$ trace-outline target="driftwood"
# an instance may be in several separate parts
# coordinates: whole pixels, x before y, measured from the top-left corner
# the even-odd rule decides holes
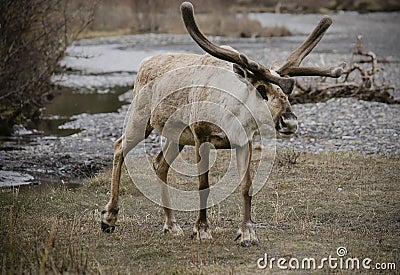
[[[330,79],[323,77],[303,79],[305,82],[296,81],[296,88],[290,99],[292,103],[322,102],[331,98],[352,97],[364,100],[382,102],[390,104],[399,104],[400,100],[394,98],[390,92],[394,90],[394,86],[389,85],[385,78],[383,67],[379,66],[376,54],[370,51],[363,51],[362,43],[360,34],[357,38],[354,50],[350,61],[348,65],[343,64],[344,68],[344,74],[334,82]]]

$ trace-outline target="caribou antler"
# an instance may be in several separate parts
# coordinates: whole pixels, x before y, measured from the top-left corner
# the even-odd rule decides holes
[[[188,2],[183,2],[181,6],[182,17],[187,31],[197,44],[205,51],[213,56],[223,60],[237,64],[250,71],[257,76],[266,80],[267,81],[280,86],[284,93],[289,94],[292,92],[294,85],[294,79],[287,77],[281,77],[274,75],[263,65],[250,59],[245,55],[236,51],[218,46],[207,39],[199,29],[194,18],[194,14],[193,5]]]
[[[332,23],[332,19],[328,16],[324,16],[312,32],[303,43],[295,50],[291,53],[287,59],[287,62],[276,72],[279,74],[285,76],[325,76],[337,78],[343,73],[343,68],[339,66],[340,67],[299,67],[304,58],[310,53],[319,42],[322,38],[326,31]]]

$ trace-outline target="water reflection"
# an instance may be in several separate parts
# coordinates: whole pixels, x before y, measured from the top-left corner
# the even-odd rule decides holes
[[[115,112],[125,103],[119,100],[119,96],[129,90],[131,87],[119,87],[117,86],[103,93],[87,92],[79,92],[74,88],[62,87],[59,93],[44,109],[40,119],[30,122],[29,128],[36,129],[41,135],[48,136],[69,136],[80,131],[76,129],[61,129],[58,127],[71,120],[72,116],[84,113],[93,114]]]

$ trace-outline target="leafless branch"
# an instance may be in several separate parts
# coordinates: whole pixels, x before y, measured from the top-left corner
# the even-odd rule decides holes
[[[384,69],[379,65],[377,55],[371,51],[365,51],[362,46],[362,36],[357,36],[354,50],[350,62],[344,70],[342,77],[338,79],[333,83],[326,78],[304,79],[304,82],[296,81],[296,89],[291,98],[292,103],[300,103],[321,101],[325,101],[331,98],[338,97],[354,97],[359,99],[383,102],[390,104],[398,104],[400,100],[394,99],[390,91],[394,91],[394,86],[390,85],[386,80],[384,76]]]

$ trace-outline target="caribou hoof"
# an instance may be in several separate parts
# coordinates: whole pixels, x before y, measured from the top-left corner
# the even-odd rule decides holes
[[[101,228],[103,232],[109,233],[113,233],[115,229],[115,224],[116,222],[119,209],[118,207],[113,207],[108,210],[103,210],[101,213]]]
[[[252,243],[248,240],[243,240],[245,241],[241,241],[240,245],[243,247],[249,247],[251,244]]]
[[[205,240],[213,240],[213,238],[207,224],[203,224],[203,223],[201,224],[197,224],[193,229],[193,233],[191,236],[192,239],[196,238],[198,241]]]
[[[169,233],[173,235],[174,236],[180,236],[184,235],[183,231],[179,225],[175,222],[173,222],[170,224],[165,223],[163,228],[163,232],[165,233]]]
[[[240,245],[243,247],[248,247],[252,245],[258,245],[259,243],[259,241],[254,230],[253,225],[252,223],[245,223],[247,224],[241,226],[238,230],[238,233],[235,239],[235,241],[239,240],[240,238]]]
[[[113,233],[115,229],[115,226],[110,226],[110,225],[103,222],[101,222],[101,228],[103,232],[108,233]]]

